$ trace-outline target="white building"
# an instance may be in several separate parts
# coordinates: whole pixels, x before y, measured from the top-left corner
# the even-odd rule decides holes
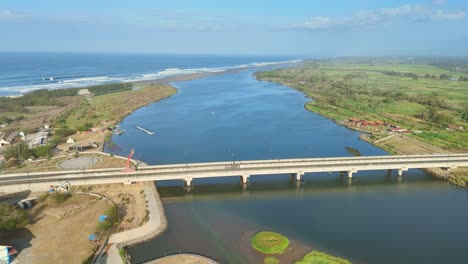
[[[89,95],[91,94],[89,90],[87,89],[81,89],[77,91],[78,95],[86,95],[84,96]]]

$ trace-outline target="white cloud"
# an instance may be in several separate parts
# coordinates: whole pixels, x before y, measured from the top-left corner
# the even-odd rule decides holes
[[[243,23],[229,14],[213,13],[209,13],[187,10],[177,10],[153,9],[142,15],[140,14],[141,22],[142,24],[151,25],[162,28],[191,30],[200,31],[207,31],[236,30],[240,28]],[[235,23],[229,23],[230,21]]]
[[[11,19],[19,17],[18,15],[13,12],[9,10],[0,10],[0,19]]]
[[[437,10],[431,17],[432,19],[439,20],[461,20],[465,18],[466,17],[466,13],[462,11],[454,12],[449,12],[441,10]]]
[[[356,28],[371,27],[400,18],[401,19],[407,19],[413,21],[442,20],[460,20],[465,18],[466,14],[462,11],[452,12],[441,10],[435,11],[423,6],[417,5],[403,5],[403,6],[392,8],[383,8],[374,10],[358,12],[348,17],[339,17],[335,18],[323,16],[312,17],[303,23],[298,25],[291,25],[287,28],[299,28],[311,30],[332,29],[347,29]]]

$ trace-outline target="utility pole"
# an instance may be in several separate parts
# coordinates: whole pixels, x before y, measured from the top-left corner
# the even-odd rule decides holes
[[[21,144],[17,143],[17,147],[18,161],[19,161],[21,166],[22,163],[20,149],[20,145]]]

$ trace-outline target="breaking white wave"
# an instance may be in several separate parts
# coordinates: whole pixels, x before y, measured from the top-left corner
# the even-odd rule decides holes
[[[144,74],[125,77],[119,76],[105,76],[83,77],[67,79],[65,78],[56,78],[49,76],[44,77],[45,83],[41,83],[30,85],[23,85],[4,87],[0,87],[0,92],[22,94],[35,90],[42,89],[47,89],[52,90],[57,89],[74,88],[90,86],[103,84],[125,82],[145,81],[159,79],[173,76],[177,76],[193,74],[216,73],[237,69],[242,69],[277,65],[279,64],[294,63],[300,62],[302,60],[291,60],[289,61],[265,62],[256,62],[248,64],[243,64],[231,66],[208,68],[189,68],[185,69],[177,68],[170,68],[154,73],[146,73]]]

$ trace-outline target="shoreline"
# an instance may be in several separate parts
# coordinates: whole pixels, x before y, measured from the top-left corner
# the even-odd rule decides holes
[[[348,126],[343,124],[339,121],[325,115],[325,114],[317,112],[307,108],[308,103],[314,101],[312,97],[304,91],[302,91],[292,86],[287,85],[282,83],[268,80],[263,80],[258,77],[257,72],[253,73],[253,75],[258,81],[262,81],[276,83],[295,90],[301,93],[305,96],[311,100],[307,102],[302,107],[307,111],[319,115],[325,118],[334,122],[335,124],[360,133],[359,140],[366,142],[386,152],[391,155],[401,154],[403,155],[408,153],[394,151],[390,148],[386,147],[382,144],[375,144],[378,142],[372,141],[367,136],[373,132],[362,129]],[[463,188],[468,188],[468,182],[462,182],[462,180],[455,176],[451,173],[439,168],[431,168],[427,169],[420,169],[423,171],[439,179],[448,181],[453,184]],[[413,144],[420,146],[425,143],[415,140],[417,139],[408,138],[403,135],[399,134],[395,134],[396,136],[407,139],[412,141]],[[440,149],[435,146],[429,145],[427,149],[431,148],[436,149],[442,153],[451,153],[447,150]],[[384,140],[377,143],[384,143]],[[429,153],[422,153],[425,154],[431,154]]]
[[[131,256],[127,253],[127,248],[155,239],[163,233],[168,227],[168,223],[163,204],[156,187],[156,182],[143,182],[143,189],[147,203],[148,217],[149,217],[148,221],[139,227],[110,235],[107,244],[108,249],[103,258],[105,262],[110,264],[119,263],[131,263]],[[121,252],[124,252],[125,261],[122,260]]]
[[[187,74],[164,77],[159,79],[154,79],[141,81],[129,82],[134,85],[150,85],[148,86],[157,85],[167,85],[174,89],[174,93],[170,94],[169,95],[147,103],[130,110],[128,114],[117,120],[117,119],[110,121],[113,126],[117,125],[130,115],[141,108],[149,105],[169,98],[179,93],[179,90],[174,86],[170,83],[176,82],[189,81],[211,76],[215,76],[232,73],[237,73],[243,70],[252,69],[257,69],[272,66],[268,65],[266,66],[261,66],[241,68],[230,69],[216,72],[196,73]],[[106,139],[109,135],[112,136],[112,132],[106,132],[101,143],[103,153],[104,152],[104,148],[107,143]],[[304,61],[299,61],[295,62],[289,62],[278,64],[273,65],[277,67],[287,66],[291,66],[295,64],[301,63]]]
[[[307,59],[301,59],[299,60],[282,61],[276,62],[271,62],[271,64],[261,65],[256,66],[252,65],[241,67],[231,68],[208,72],[204,72],[184,73],[171,75],[159,78],[143,80],[133,80],[121,82],[112,82],[90,85],[85,85],[76,87],[72,87],[53,89],[41,88],[29,90],[26,91],[17,95],[0,95],[0,98],[10,98],[12,99],[21,97],[29,93],[43,89],[48,90],[56,90],[79,89],[84,89],[97,86],[104,85],[123,83],[136,84],[166,84],[170,85],[171,82],[188,81],[210,76],[220,75],[228,73],[233,73],[238,72],[243,70],[254,69],[269,67],[280,67],[302,63]]]

